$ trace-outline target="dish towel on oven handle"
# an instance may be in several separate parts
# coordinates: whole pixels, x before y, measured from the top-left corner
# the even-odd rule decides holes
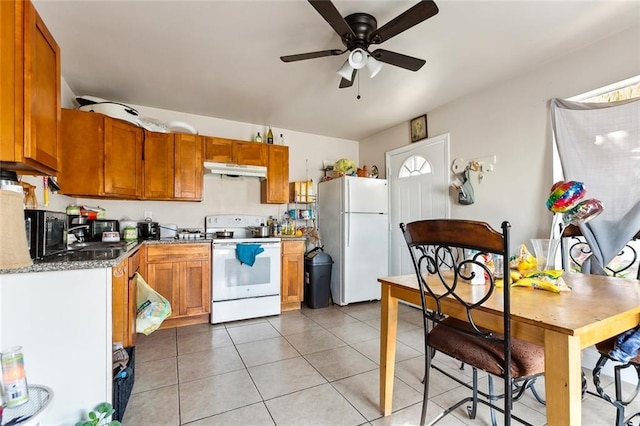
[[[236,244],[236,255],[241,264],[246,264],[249,266],[254,266],[256,256],[261,253],[265,251],[260,244],[248,243]]]

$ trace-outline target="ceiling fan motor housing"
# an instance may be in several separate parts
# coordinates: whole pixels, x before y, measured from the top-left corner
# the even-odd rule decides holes
[[[350,34],[346,34],[341,37],[344,45],[350,50],[352,50],[359,47],[366,50],[371,42],[370,39],[371,34],[377,29],[377,20],[372,15],[365,13],[356,13],[348,15],[344,19],[351,28],[356,36],[354,40]]]

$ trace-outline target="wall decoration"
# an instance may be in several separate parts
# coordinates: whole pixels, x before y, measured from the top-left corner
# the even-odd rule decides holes
[[[411,143],[427,138],[428,137],[427,130],[427,120],[426,114],[413,119],[412,119],[410,123],[411,137]]]

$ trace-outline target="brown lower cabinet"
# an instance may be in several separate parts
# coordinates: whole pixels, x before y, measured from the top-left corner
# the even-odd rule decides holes
[[[134,346],[136,334],[136,320],[137,300],[136,273],[141,272],[140,268],[144,263],[144,251],[140,248],[127,258],[112,268],[112,342],[122,342],[124,347]]]
[[[211,245],[207,243],[190,243],[186,244],[160,244],[143,247],[146,251],[146,272],[144,276],[148,284],[168,300],[172,308],[172,313],[162,324],[160,328],[166,328],[203,323],[209,322],[211,302],[210,288],[211,284]]]
[[[281,248],[281,310],[284,311],[299,309],[303,299],[304,279],[304,263],[305,241],[289,241],[283,240]]]

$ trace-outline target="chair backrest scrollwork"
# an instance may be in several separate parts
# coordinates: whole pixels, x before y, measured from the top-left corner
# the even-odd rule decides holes
[[[578,226],[570,225],[562,230],[561,241],[561,247],[562,267],[566,270],[580,271],[584,260],[593,254],[591,248],[584,238]],[[640,230],[621,250],[611,263],[604,268],[612,277],[623,277],[634,276],[633,271],[636,270],[635,278],[640,280]]]

